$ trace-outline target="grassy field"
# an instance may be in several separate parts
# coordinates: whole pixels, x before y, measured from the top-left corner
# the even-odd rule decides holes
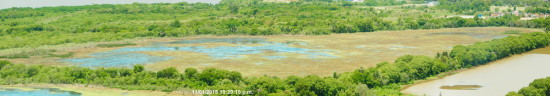
[[[169,67],[175,67],[180,70],[191,67],[201,69],[213,67],[215,68],[232,70],[242,72],[244,76],[260,76],[264,75],[273,76],[283,76],[294,75],[303,76],[312,74],[324,76],[330,75],[334,72],[341,73],[356,69],[360,67],[370,67],[382,61],[391,61],[400,56],[408,54],[417,55],[432,55],[438,52],[449,51],[453,46],[462,44],[467,45],[479,41],[484,41],[518,34],[505,34],[511,31],[522,33],[529,32],[539,32],[539,29],[516,28],[504,27],[475,27],[471,28],[454,28],[427,30],[384,31],[365,33],[339,34],[311,36],[287,36],[283,35],[275,36],[203,36],[184,38],[147,38],[106,43],[95,43],[71,45],[75,48],[57,47],[52,47],[53,49],[58,48],[55,54],[62,54],[73,53],[70,58],[79,58],[88,57],[90,53],[102,52],[117,49],[123,47],[94,47],[100,44],[117,44],[133,41],[136,45],[129,47],[146,46],[154,42],[164,42],[185,39],[210,38],[230,38],[241,37],[264,38],[268,41],[285,43],[286,42],[300,42],[307,43],[307,45],[298,45],[294,44],[290,47],[325,50],[331,50],[336,52],[325,52],[337,57],[333,58],[307,58],[307,55],[295,53],[281,53],[266,51],[260,54],[254,54],[240,55],[243,57],[230,59],[213,59],[206,54],[186,51],[160,51],[138,52],[156,56],[171,56],[175,58],[173,59],[152,64],[145,65],[146,70],[160,70]],[[14,62],[35,65],[43,65],[76,66],[73,64],[64,63],[60,61],[61,57],[33,56],[29,58],[6,59]],[[196,44],[177,44],[169,46],[206,46],[210,47],[223,46],[237,46],[240,44],[222,43],[198,43]],[[273,55],[285,56],[289,58],[273,59],[267,59],[262,56],[272,56]],[[249,43],[247,46],[258,46]]]

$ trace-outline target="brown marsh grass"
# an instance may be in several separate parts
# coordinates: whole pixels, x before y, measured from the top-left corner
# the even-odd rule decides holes
[[[71,44],[52,46],[46,46],[37,49],[54,49],[60,52],[74,52],[73,56],[68,58],[79,58],[86,57],[91,53],[102,52],[116,49],[122,47],[105,48],[93,47],[98,44],[129,42],[136,43],[137,45],[126,47],[146,46],[154,42],[164,42],[185,39],[210,38],[231,38],[242,37],[265,38],[269,41],[274,42],[301,42],[308,43],[308,45],[290,45],[293,47],[312,49],[331,50],[336,51],[327,53],[338,57],[334,58],[307,58],[306,55],[294,53],[280,53],[267,51],[261,54],[253,54],[243,55],[239,58],[229,59],[213,59],[206,54],[193,52],[181,51],[167,51],[139,52],[156,56],[171,56],[175,58],[173,59],[152,64],[145,65],[146,69],[155,71],[170,67],[175,67],[181,71],[189,67],[201,69],[214,67],[215,68],[231,70],[240,72],[246,76],[283,76],[296,75],[300,76],[313,75],[329,76],[334,72],[340,73],[352,71],[360,67],[370,67],[384,61],[392,61],[398,57],[405,55],[419,55],[434,56],[437,52],[450,51],[454,45],[465,45],[472,44],[479,41],[485,41],[494,39],[494,37],[516,35],[518,34],[504,34],[504,32],[511,30],[516,30],[521,33],[530,32],[539,32],[542,30],[537,29],[502,27],[471,27],[469,28],[452,28],[425,30],[384,31],[364,33],[337,34],[312,36],[296,35],[260,36],[202,36],[179,38],[145,38],[119,41],[115,42],[85,43],[87,44]],[[13,62],[34,65],[48,65],[73,66],[76,64],[68,64],[60,61],[60,58],[54,57],[32,57],[30,58],[7,59]],[[198,44],[176,44],[168,46],[206,46],[210,47],[221,46],[237,46],[236,44],[222,43],[200,43]],[[30,50],[35,50],[28,48],[19,48],[17,49],[0,50],[0,52],[18,52]],[[271,55],[286,56],[289,58],[275,59],[266,59],[261,56],[273,56]],[[257,46],[252,44],[251,46]]]

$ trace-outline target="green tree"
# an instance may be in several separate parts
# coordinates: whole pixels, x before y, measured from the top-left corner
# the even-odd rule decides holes
[[[238,13],[240,8],[236,5],[230,5],[229,8],[230,12],[233,13]]]
[[[171,27],[180,28],[181,26],[181,24],[179,20],[176,20],[171,23],[170,24]]]
[[[176,68],[172,67],[170,67],[165,69],[164,69],[158,72],[157,73],[157,77],[160,78],[175,78],[177,77],[179,73]]]
[[[133,68],[133,72],[136,73],[142,72],[144,70],[144,66],[142,65],[134,65]]]
[[[189,68],[185,69],[185,76],[188,78],[195,78],[198,73],[197,69],[193,68]]]

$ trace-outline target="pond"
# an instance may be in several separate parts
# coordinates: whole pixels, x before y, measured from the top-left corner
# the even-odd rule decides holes
[[[70,91],[61,90],[54,88],[30,88],[33,90],[25,90],[13,88],[4,88],[0,87],[0,96],[81,96],[81,93]]]
[[[550,52],[550,47],[546,48],[538,49],[525,54],[517,55],[490,63],[491,64],[484,65],[440,79],[422,83],[414,85],[402,91],[403,92],[409,94],[433,96],[502,96],[511,91],[516,91],[530,84],[533,80],[550,76],[550,58],[550,54],[541,54],[546,52]]]
[[[277,42],[269,42],[262,38],[205,38],[201,39],[182,40],[169,42],[160,42],[154,43],[148,46],[140,47],[127,47],[104,52],[92,53],[89,58],[76,58],[64,59],[61,61],[77,64],[82,67],[130,67],[139,64],[152,64],[158,62],[174,59],[172,56],[153,56],[139,52],[164,51],[185,51],[205,54],[213,59],[230,59],[239,58],[243,55],[254,54],[260,54],[266,52],[266,51],[278,53],[295,53],[304,55],[308,58],[333,58],[337,57],[328,53],[337,51],[330,50],[308,49],[305,48],[291,47],[293,45],[307,45],[307,43],[299,42],[287,42],[283,43]],[[281,59],[288,58],[285,56],[279,56],[275,54],[274,56],[262,56],[267,59]],[[212,44],[221,46],[205,46],[193,45],[196,44]],[[222,46],[226,44],[230,44],[233,46]],[[186,54],[179,54],[182,55]]]
[[[34,8],[38,7],[42,7],[63,6],[78,6],[83,5],[102,4],[131,4],[135,2],[142,3],[171,3],[186,2],[193,3],[198,2],[215,4],[221,1],[222,0],[0,0],[0,9],[10,8],[15,7],[34,7]]]

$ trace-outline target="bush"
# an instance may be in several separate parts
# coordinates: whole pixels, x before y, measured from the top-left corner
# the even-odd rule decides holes
[[[171,67],[164,69],[158,72],[157,75],[158,78],[174,78],[178,77],[179,73],[176,68],[172,67]]]

